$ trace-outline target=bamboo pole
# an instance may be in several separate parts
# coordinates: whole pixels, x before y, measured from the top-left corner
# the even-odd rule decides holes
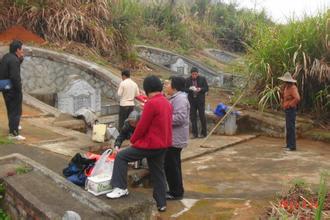
[[[234,108],[238,103],[241,99],[245,93],[248,87],[250,81],[252,77],[252,73],[251,73],[245,86],[245,87],[240,95],[235,102],[221,119],[213,128],[206,137],[205,137],[200,145],[201,148],[212,148],[209,146],[205,145],[205,144],[209,138],[218,127],[228,116],[233,110]]]

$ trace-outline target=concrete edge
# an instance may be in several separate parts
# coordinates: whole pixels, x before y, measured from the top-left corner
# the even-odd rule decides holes
[[[52,211],[51,210],[49,206],[43,203],[39,200],[32,194],[28,191],[24,191],[24,195],[23,195],[14,187],[12,187],[11,183],[11,179],[9,179],[3,178],[3,181],[8,192],[5,193],[13,192],[14,193],[16,197],[18,197],[20,201],[24,201],[24,203],[29,204],[29,207],[33,209],[33,210],[37,215],[42,217],[44,219],[61,219],[62,216],[60,216]]]
[[[96,198],[89,193],[83,190],[79,187],[69,182],[61,176],[29,158],[17,153],[16,153],[1,157],[0,156],[0,161],[13,161],[18,160],[28,165],[41,172],[42,174],[51,179],[60,187],[71,193],[71,195],[82,203],[86,205],[97,212],[101,213],[106,216],[108,216],[114,219],[120,219],[120,216],[111,208],[112,207],[101,200]]]
[[[33,107],[41,111],[47,115],[48,114],[53,115],[56,117],[58,117],[61,113],[59,110],[51,106],[46,104],[35,98],[27,93],[24,92],[23,95],[23,99],[24,103]]]
[[[213,55],[211,51],[216,51],[227,54],[230,56],[234,57],[233,61],[234,60],[236,60],[240,58],[238,55],[232,53],[227,51],[214,48],[207,48],[203,50],[209,57],[214,59],[218,61],[219,62],[226,64],[228,64],[228,62],[224,62],[218,58],[214,55]]]
[[[48,140],[36,142],[30,143],[28,145],[38,146],[39,145],[51,144],[59,142],[65,142],[73,140],[77,140],[76,139],[75,137],[62,137],[64,138],[59,138]]]
[[[242,139],[231,143],[223,146],[211,148],[206,148],[204,149],[209,149],[205,151],[192,156],[189,156],[185,158],[181,158],[183,159],[180,161],[184,162],[193,159],[210,154],[218,151],[221,150],[228,148],[241,143],[244,142],[251,140],[258,137],[260,135],[251,135],[250,137],[244,138]]]
[[[222,74],[226,74],[223,72],[219,72],[209,68],[192,59],[185,56],[174,53],[170,51],[165,50],[163,49],[150,46],[142,45],[137,45],[133,46],[138,50],[139,49],[149,49],[157,51],[168,54],[172,56],[176,56],[188,61],[199,68],[201,68],[207,71],[212,75],[215,77],[217,77],[219,76],[218,73]]]

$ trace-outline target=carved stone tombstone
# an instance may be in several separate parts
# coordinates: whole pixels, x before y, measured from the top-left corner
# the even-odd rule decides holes
[[[70,76],[63,88],[58,94],[58,109],[63,112],[73,115],[81,108],[87,108],[96,113],[96,115],[100,115],[101,111],[101,95],[99,89],[95,89],[86,81],[82,79],[77,76]]]
[[[188,75],[188,70],[189,72],[188,68],[189,68],[188,64],[185,63],[183,59],[179,58],[178,58],[174,64],[171,64],[171,70],[177,72],[178,74],[187,75]]]

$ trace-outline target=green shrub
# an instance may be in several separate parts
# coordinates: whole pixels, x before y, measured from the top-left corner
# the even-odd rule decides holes
[[[253,73],[257,83],[256,88],[257,92],[264,91],[269,91],[269,85],[273,84],[275,89],[281,82],[277,78],[287,71],[291,72],[297,80],[298,87],[302,100],[300,104],[300,110],[305,111],[310,111],[314,109],[315,101],[317,94],[326,87],[329,83],[327,64],[323,61],[326,56],[326,28],[327,14],[326,13],[311,17],[307,17],[301,21],[292,20],[286,25],[280,25],[272,26],[261,24],[258,26],[255,37],[248,52],[247,59],[247,64],[249,71]]]

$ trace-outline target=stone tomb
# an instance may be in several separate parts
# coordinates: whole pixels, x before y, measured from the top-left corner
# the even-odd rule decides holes
[[[177,72],[178,74],[187,75],[188,75],[189,69],[188,71],[189,65],[186,63],[185,63],[183,59],[179,58],[177,58],[176,62],[170,65],[170,69],[173,71]]]
[[[75,75],[76,76],[70,76],[66,83],[64,85],[62,90],[57,94],[58,98],[57,107],[60,111],[74,115],[79,109],[83,108],[87,108],[94,112],[97,116],[101,114],[101,94],[99,89],[95,89],[86,81]]]

